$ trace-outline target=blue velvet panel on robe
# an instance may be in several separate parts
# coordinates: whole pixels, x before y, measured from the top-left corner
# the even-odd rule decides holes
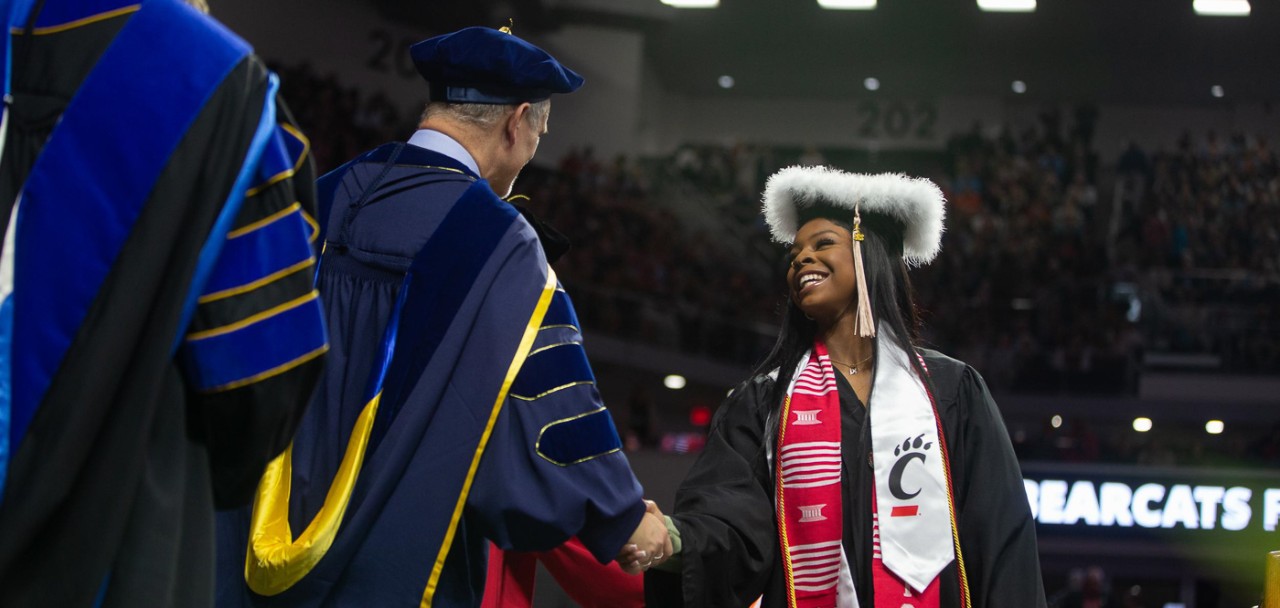
[[[155,2],[138,11],[86,79],[60,119],[26,181],[16,217],[13,310],[10,445],[17,450],[50,383],[131,230],[165,164],[208,97],[250,48],[233,34],[181,15],[190,9],[175,2]],[[132,79],[139,86],[120,89],[121,72],[162,74],[170,72],[171,60],[154,50],[181,47],[183,42],[197,41],[207,51],[183,81],[171,84],[163,79]],[[49,11],[42,11],[37,23],[120,8],[120,1],[97,0],[88,6],[77,3],[54,3]],[[120,141],[132,141],[125,154],[116,148]],[[152,128],[140,133],[133,125],[147,124]],[[80,179],[64,179],[69,167]]]

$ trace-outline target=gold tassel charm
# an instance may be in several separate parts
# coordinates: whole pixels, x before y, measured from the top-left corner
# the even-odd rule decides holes
[[[499,28],[499,31],[506,34],[513,34],[514,21],[513,18],[509,18],[509,25]]]
[[[858,303],[856,321],[856,334],[862,337],[875,337],[876,329],[871,308],[862,253],[862,248],[861,244],[865,237],[860,227],[861,221],[859,208],[855,205],[855,214],[853,226],[853,256],[858,294],[857,293]]]

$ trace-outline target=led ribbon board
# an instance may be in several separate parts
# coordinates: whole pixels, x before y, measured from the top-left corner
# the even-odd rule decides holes
[[[1024,486],[1040,536],[1065,535],[1117,538],[1136,537],[1236,542],[1244,537],[1273,536],[1280,524],[1280,474],[1267,470],[1189,468],[1180,470],[1108,465],[1042,465],[1028,462],[1024,467]]]

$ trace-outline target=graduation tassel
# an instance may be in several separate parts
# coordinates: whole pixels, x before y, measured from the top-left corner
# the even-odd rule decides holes
[[[853,229],[853,259],[855,266],[858,304],[856,316],[856,332],[859,337],[875,337],[876,329],[871,308],[862,253],[861,243],[865,239],[860,227],[861,221],[859,207],[855,205],[855,213]]]

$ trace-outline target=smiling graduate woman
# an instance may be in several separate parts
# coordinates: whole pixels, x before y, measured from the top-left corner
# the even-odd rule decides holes
[[[751,379],[736,388],[716,414],[706,448],[680,488],[668,525],[680,537],[675,558],[645,576],[648,606],[747,606],[758,600],[765,608],[940,607],[1036,608],[1045,605],[1034,530],[1019,467],[998,410],[978,372],[962,362],[916,345],[918,321],[906,269],[932,260],[940,250],[945,200],[933,182],[893,174],[861,175],[820,167],[791,167],[771,177],[764,195],[764,212],[775,240],[790,245],[786,278],[788,297],[776,346]]]

